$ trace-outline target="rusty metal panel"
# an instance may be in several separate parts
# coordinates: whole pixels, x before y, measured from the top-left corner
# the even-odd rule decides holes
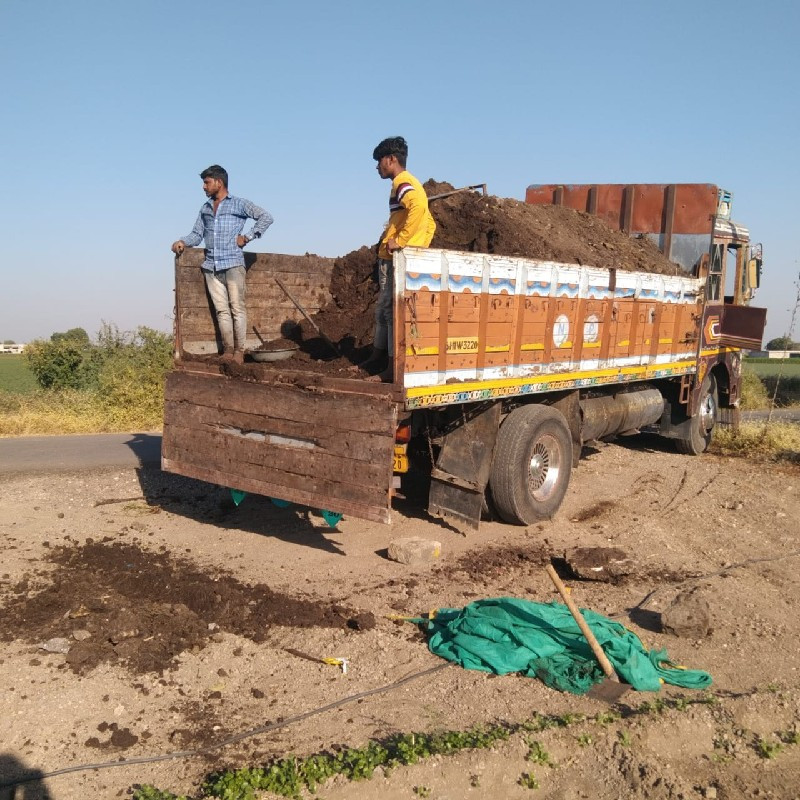
[[[631,233],[667,233],[667,212],[670,201],[670,192],[674,192],[674,214],[672,222],[672,234],[707,234],[710,238],[718,200],[718,188],[711,184],[601,184],[586,185],[565,184],[533,185],[527,187],[525,201],[531,204],[556,204],[556,196],[560,197],[562,205],[576,210],[594,213],[615,229],[623,229],[626,212],[626,190],[632,198]]]

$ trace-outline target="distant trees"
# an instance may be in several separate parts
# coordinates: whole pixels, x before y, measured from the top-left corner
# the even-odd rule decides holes
[[[5,339],[7,340],[3,340],[3,344],[6,345],[13,345],[17,343],[13,340]]]
[[[771,340],[765,345],[765,349],[769,351],[788,350],[800,349],[800,347],[796,342],[795,344],[789,336],[786,335],[778,337]]]

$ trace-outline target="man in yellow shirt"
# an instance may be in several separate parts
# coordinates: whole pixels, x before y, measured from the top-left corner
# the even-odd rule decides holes
[[[406,170],[408,147],[404,137],[391,137],[380,142],[373,152],[373,157],[377,163],[376,168],[381,178],[392,180],[389,202],[390,216],[388,224],[381,238],[378,254],[379,294],[376,309],[376,323],[372,355],[360,366],[368,370],[379,368],[385,362],[387,367],[369,380],[390,382],[394,380],[393,284],[392,253],[406,246],[428,247],[433,237],[436,226],[428,207],[428,199],[420,182]]]

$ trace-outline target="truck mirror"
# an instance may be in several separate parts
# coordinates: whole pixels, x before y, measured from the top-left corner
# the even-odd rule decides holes
[[[761,270],[762,262],[760,258],[752,258],[748,261],[747,282],[749,289],[757,289],[760,285]]]

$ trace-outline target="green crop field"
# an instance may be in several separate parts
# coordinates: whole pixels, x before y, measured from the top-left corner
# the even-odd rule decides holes
[[[774,359],[757,359],[755,360],[745,359],[743,365],[745,370],[755,373],[761,378],[770,377],[775,377],[781,374],[783,378],[791,378],[800,377],[800,359],[788,359],[784,360]]]
[[[33,374],[28,368],[23,356],[15,354],[1,354],[0,359],[0,391],[16,394],[29,394],[36,390],[37,383]]]

